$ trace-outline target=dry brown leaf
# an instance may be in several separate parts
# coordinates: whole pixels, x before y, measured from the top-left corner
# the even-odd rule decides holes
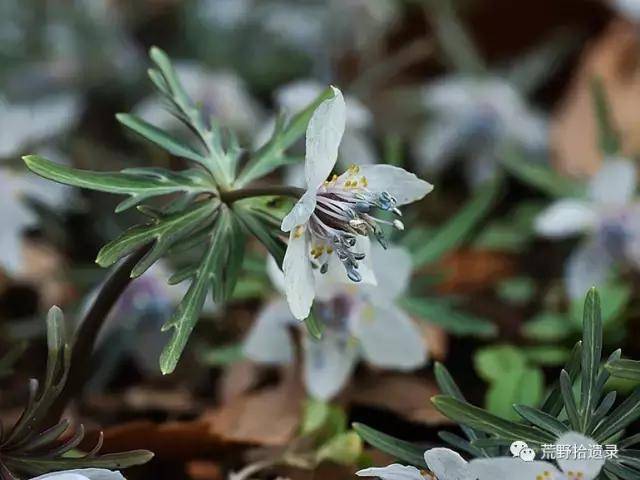
[[[64,275],[65,267],[65,261],[61,254],[51,246],[45,243],[28,239],[23,239],[22,249],[24,260],[20,278],[29,283],[35,285],[41,297],[41,304],[47,308],[51,305],[64,305],[74,298],[74,288]]]
[[[220,380],[218,390],[219,388],[220,403],[225,404],[230,402],[247,392],[256,385],[259,375],[259,366],[253,362],[248,360],[233,362],[235,363],[226,368]]]
[[[429,398],[441,393],[433,381],[405,374],[386,374],[384,375],[364,376],[358,377],[350,391],[350,401],[358,404],[390,410],[403,418],[428,425],[441,425],[450,423],[450,421],[434,408]]]
[[[430,359],[434,360],[443,361],[446,359],[449,347],[449,336],[445,330],[438,326],[421,321],[417,321],[416,323],[421,331],[423,337],[428,349]]]
[[[217,436],[227,442],[254,445],[277,447],[286,445],[296,434],[301,420],[302,406],[305,396],[304,389],[298,379],[291,375],[287,380],[282,382],[277,386],[264,389],[257,392],[238,397],[234,401],[207,414],[203,418],[210,426],[210,435]]]
[[[471,293],[485,290],[497,282],[510,277],[515,269],[514,260],[507,254],[485,250],[473,249],[462,249],[451,253],[442,260],[440,268],[444,273],[444,278],[438,289],[440,293]]]
[[[551,147],[555,164],[561,172],[574,176],[586,176],[595,172],[603,159],[598,147],[597,125],[590,85],[593,78],[600,78],[606,91],[615,125],[621,137],[623,152],[628,154],[637,153],[640,149],[640,76],[638,61],[640,57],[640,38],[637,34],[637,28],[624,20],[616,20],[611,22],[601,35],[584,51],[576,74],[569,88],[568,93],[553,115],[551,126]]]
[[[192,461],[186,464],[185,470],[190,479],[197,480],[224,480],[224,476],[220,467],[217,463],[209,461]]]
[[[164,460],[183,460],[195,459],[214,454],[220,455],[225,449],[226,445],[212,433],[208,422],[203,420],[188,421],[182,422],[176,421],[159,424],[144,420],[131,422],[108,428],[104,432],[104,442],[103,453],[140,449],[147,449],[153,452],[157,458]]]

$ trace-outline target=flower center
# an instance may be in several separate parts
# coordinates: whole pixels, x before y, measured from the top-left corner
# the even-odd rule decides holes
[[[361,281],[362,277],[358,270],[358,262],[365,258],[365,253],[356,251],[357,235],[368,236],[372,234],[385,249],[388,245],[384,233],[380,225],[389,225],[400,230],[405,229],[403,224],[399,219],[386,220],[373,216],[376,210],[393,212],[396,216],[401,216],[396,199],[387,192],[373,192],[368,189],[368,179],[359,173],[359,167],[351,166],[343,176],[335,176],[321,186],[318,192],[316,207],[308,222],[308,230],[312,238],[310,254],[322,273],[327,272],[329,255],[335,253],[344,266],[350,279],[355,282]]]

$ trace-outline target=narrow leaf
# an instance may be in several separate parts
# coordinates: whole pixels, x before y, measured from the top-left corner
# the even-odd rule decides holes
[[[403,461],[420,468],[426,468],[424,457],[424,449],[421,448],[409,442],[404,441],[383,433],[376,430],[363,424],[357,423],[353,423],[353,428],[364,440],[373,446],[386,453]]]

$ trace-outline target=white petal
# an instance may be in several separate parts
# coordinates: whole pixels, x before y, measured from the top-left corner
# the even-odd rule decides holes
[[[598,244],[595,240],[590,240],[572,253],[567,262],[565,273],[565,283],[570,298],[575,299],[580,299],[584,297],[589,289],[594,286],[598,287],[603,285],[607,281],[613,262],[613,260],[605,249]]]
[[[421,473],[416,467],[397,464],[392,464],[386,467],[369,468],[357,471],[356,475],[364,477],[377,477],[383,480],[425,480]]]
[[[600,169],[592,179],[589,186],[590,197],[598,204],[620,206],[629,202],[635,194],[637,183],[637,171],[635,165],[629,160],[622,158],[613,158],[605,161]]]
[[[313,397],[324,400],[328,400],[336,395],[347,382],[355,366],[357,355],[357,347],[351,339],[325,331],[322,339],[317,341],[306,336],[303,341],[305,362],[304,363],[304,373],[305,383],[308,391]]]
[[[571,199],[564,199],[556,202],[542,212],[535,220],[535,229],[541,235],[552,238],[559,238],[569,236],[580,233],[588,229],[593,228],[597,220],[597,216],[591,205],[583,201]]]
[[[298,237],[293,230],[290,235],[288,244],[283,263],[283,269],[285,281],[285,292],[289,306],[295,318],[302,320],[308,317],[313,301],[315,292],[313,270],[308,255],[307,235],[305,231]]]
[[[291,211],[283,218],[281,226],[282,231],[287,232],[293,230],[296,226],[305,224],[312,215],[316,205],[316,191],[309,188],[293,207]]]
[[[309,123],[306,134],[305,174],[308,188],[317,189],[326,179],[335,165],[337,158],[339,146],[345,129],[346,113],[345,103],[342,94],[339,89],[332,87],[335,97],[323,101],[314,112]]]
[[[50,479],[65,480],[125,480],[121,473],[117,471],[112,471],[104,469],[92,468],[85,469],[79,469],[55,472],[50,473],[33,478],[32,480]]]
[[[392,195],[397,201],[397,205],[403,205],[414,202],[421,199],[433,190],[433,185],[419,178],[414,174],[407,171],[401,168],[390,165],[363,165],[359,167],[359,174],[367,178],[367,188],[373,192],[381,192],[385,191]]]
[[[469,467],[470,479],[485,480],[511,479],[518,480],[538,480],[540,477],[551,480],[560,480],[563,478],[557,468],[550,463],[541,461],[526,462],[519,458],[495,457],[497,458],[479,459],[470,460]],[[544,472],[550,472],[551,478],[544,476]]]
[[[468,463],[456,452],[447,448],[434,448],[425,452],[424,457],[430,471],[435,474],[436,478],[450,480],[466,480],[470,478],[468,474]]]
[[[427,361],[427,350],[420,331],[407,314],[395,306],[380,307],[369,304],[363,307],[359,318],[354,327],[354,334],[360,342],[363,355],[370,364],[381,367],[408,370],[420,367]]]
[[[354,251],[365,254],[364,260],[359,261],[358,266],[358,271],[362,277],[359,283],[365,285],[376,285],[377,281],[374,268],[374,260],[371,253],[372,249],[371,242],[368,237],[357,235],[356,238],[356,243],[354,247]],[[345,278],[349,283],[353,283],[347,278],[345,272]]]
[[[243,345],[243,352],[249,358],[257,362],[275,364],[283,364],[290,363],[293,359],[293,351],[288,326],[296,322],[287,305],[284,301],[276,301],[268,304],[259,313]]]
[[[570,472],[582,473],[583,480],[590,480],[596,478],[604,465],[605,461],[603,458],[589,458],[586,454],[584,459],[570,458],[558,458],[557,462],[564,473]],[[592,447],[599,444],[594,440],[575,432],[567,432],[556,440],[556,445],[569,445],[583,448],[587,454]]]
[[[408,289],[410,279],[413,267],[411,257],[407,250],[401,247],[395,246],[385,249],[378,245],[371,246],[371,258],[377,286],[368,287],[373,303],[380,304],[390,303],[402,294]]]

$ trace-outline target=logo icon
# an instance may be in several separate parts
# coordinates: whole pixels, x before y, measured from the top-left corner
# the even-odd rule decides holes
[[[535,451],[528,447],[527,443],[520,441],[514,441],[510,447],[510,451],[513,457],[521,459],[526,462],[531,462],[535,460]]]

